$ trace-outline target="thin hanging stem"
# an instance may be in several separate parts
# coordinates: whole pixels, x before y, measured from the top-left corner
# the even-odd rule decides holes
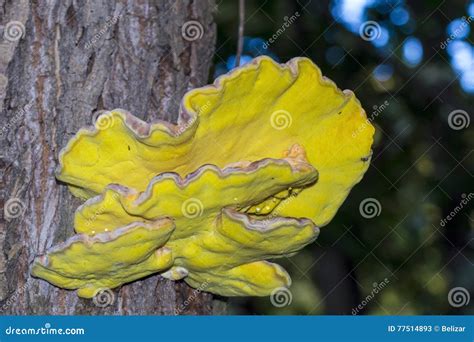
[[[244,35],[245,10],[245,0],[239,0],[239,17],[238,38],[238,42],[236,55],[235,62],[235,67],[239,66],[240,65],[240,61],[243,49]]]

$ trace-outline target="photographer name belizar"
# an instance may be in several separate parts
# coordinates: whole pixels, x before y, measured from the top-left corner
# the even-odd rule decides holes
[[[441,332],[465,332],[465,326],[457,326],[451,325],[449,326],[443,325],[439,328],[441,328]]]

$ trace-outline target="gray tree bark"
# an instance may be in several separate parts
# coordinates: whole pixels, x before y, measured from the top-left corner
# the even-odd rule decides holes
[[[156,119],[176,120],[181,98],[187,90],[207,83],[216,37],[213,13],[215,9],[214,0],[175,1],[159,0],[117,0],[113,1],[73,0],[30,1],[25,0],[0,0],[0,108],[1,112],[0,133],[0,203],[3,208],[0,219],[0,314],[175,314],[177,308],[180,314],[206,314],[217,313],[213,297],[206,293],[198,293],[183,283],[177,283],[155,276],[126,285],[115,291],[115,303],[105,308],[97,307],[92,301],[78,298],[74,292],[60,289],[30,276],[29,270],[32,260],[52,245],[63,241],[73,234],[72,216],[80,201],[72,197],[64,184],[59,184],[54,176],[59,151],[80,127],[92,125],[93,112],[103,109],[123,108],[148,121]]]

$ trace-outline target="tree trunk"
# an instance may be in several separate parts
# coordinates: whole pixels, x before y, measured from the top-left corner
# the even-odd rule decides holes
[[[74,291],[63,290],[30,276],[30,265],[36,255],[42,254],[51,246],[65,240],[73,234],[73,214],[81,201],[72,197],[65,185],[57,182],[54,176],[59,151],[81,127],[92,125],[94,112],[103,109],[123,108],[145,120],[163,119],[173,121],[177,119],[181,97],[187,90],[207,83],[215,42],[215,25],[212,17],[215,7],[213,0],[178,1],[156,0],[127,1],[60,0],[39,1],[35,0],[0,0],[0,108],[2,113],[0,127],[0,168],[1,172],[0,199],[3,209],[0,221],[0,314],[176,314],[214,314],[216,305],[211,295],[193,290],[183,283],[176,283],[155,275],[124,286],[114,291],[115,299],[113,304],[104,308],[94,305],[93,301],[78,298]]]

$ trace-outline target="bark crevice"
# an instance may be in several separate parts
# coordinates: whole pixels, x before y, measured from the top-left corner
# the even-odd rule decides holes
[[[206,293],[196,293],[184,283],[175,283],[155,275],[124,286],[114,292],[116,302],[105,308],[96,307],[90,300],[79,299],[74,292],[56,288],[41,280],[30,278],[29,269],[33,258],[54,244],[64,240],[73,234],[72,222],[73,214],[82,201],[72,197],[65,185],[56,181],[54,177],[59,151],[79,128],[92,124],[94,110],[123,108],[148,121],[159,119],[176,121],[181,98],[187,90],[207,83],[216,37],[213,15],[214,0],[172,2],[164,0],[127,1],[57,0],[52,1],[0,0],[0,108],[1,112],[0,133],[0,202],[5,210],[0,213],[0,314],[175,314],[176,308],[182,306],[191,295],[194,299],[181,310],[181,314],[213,314],[213,297]],[[182,38],[181,25],[190,20],[197,20],[203,28],[202,38],[191,41]],[[11,41],[4,39],[7,22],[17,21],[25,27],[23,38]],[[13,200],[17,200],[21,214],[5,213]]]

